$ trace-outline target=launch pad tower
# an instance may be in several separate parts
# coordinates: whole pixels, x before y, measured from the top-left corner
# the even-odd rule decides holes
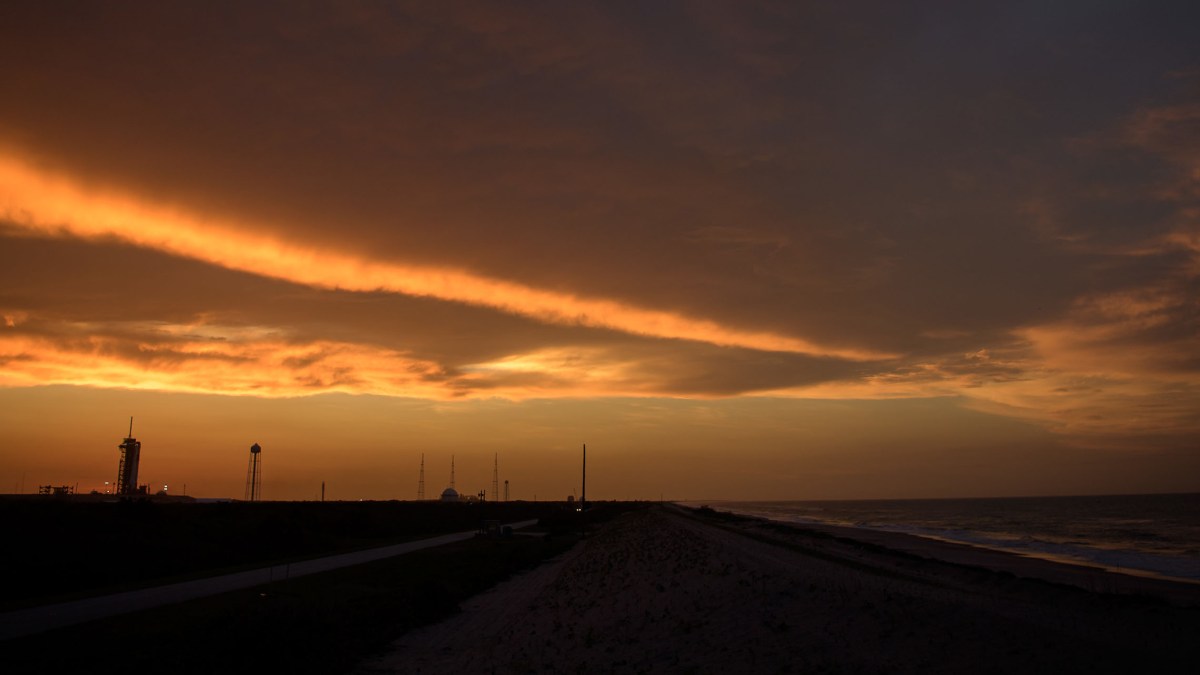
[[[131,417],[128,435],[118,447],[121,451],[121,455],[116,484],[116,495],[135,495],[139,493],[138,484],[137,484],[141,444],[136,438],[132,437],[132,430],[133,418]]]

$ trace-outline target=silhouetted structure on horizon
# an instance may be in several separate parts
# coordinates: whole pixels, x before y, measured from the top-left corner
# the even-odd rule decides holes
[[[450,482],[449,486],[441,493],[440,501],[445,502],[456,502],[460,500],[460,496],[455,487],[455,474],[454,455],[452,455]]]
[[[424,455],[422,452],[421,458],[419,479],[417,497],[418,500],[425,500],[425,488],[424,465]]]
[[[137,482],[138,476],[141,444],[136,438],[132,437],[132,429],[133,419],[131,415],[128,435],[118,447],[121,451],[121,455],[116,484],[116,495],[135,495],[140,493]]]
[[[257,501],[261,500],[261,486],[262,474],[260,464],[261,445],[254,443],[250,448],[250,456],[249,460],[246,485],[244,498],[248,501]]]
[[[75,490],[73,486],[67,485],[53,486],[55,485],[40,485],[38,488],[38,495],[67,496],[75,494]]]
[[[494,467],[491,492],[493,500],[499,501],[498,474],[498,453],[496,453],[494,457]]]

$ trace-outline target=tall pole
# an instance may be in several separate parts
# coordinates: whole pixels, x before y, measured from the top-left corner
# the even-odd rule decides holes
[[[421,459],[419,479],[417,499],[420,500],[425,500],[425,490],[424,467],[424,455],[422,452]]]
[[[494,501],[499,501],[498,472],[498,453],[496,453],[494,457],[494,466],[492,486],[492,497]]]
[[[580,510],[582,511],[586,509],[586,442],[583,446],[583,459],[582,482],[581,499]]]

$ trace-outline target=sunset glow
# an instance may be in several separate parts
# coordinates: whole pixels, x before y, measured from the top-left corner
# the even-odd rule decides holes
[[[921,9],[883,1],[856,11],[812,5],[666,4],[649,9],[576,2],[499,8],[466,2],[441,7],[328,7],[289,17],[233,2],[224,15],[183,8],[98,5],[71,20],[33,3],[0,19],[0,429],[0,493],[57,481],[102,484],[116,468],[116,445],[135,416],[150,476],[216,496],[239,494],[240,452],[261,441],[279,499],[309,499],[322,479],[345,485],[345,498],[413,499],[421,453],[440,467],[456,456],[472,489],[498,452],[522,498],[576,489],[576,449],[595,448],[598,497],[838,498],[1200,490],[1200,58],[1183,20],[1133,3],[1064,10],[1003,3]]]

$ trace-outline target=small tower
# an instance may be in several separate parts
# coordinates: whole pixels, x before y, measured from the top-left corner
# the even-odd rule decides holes
[[[260,460],[261,446],[255,442],[250,448],[250,454],[244,498],[248,501],[261,501],[261,488],[262,474],[260,464]]]
[[[417,495],[417,500],[425,500],[425,489],[424,466],[424,454],[422,453],[421,457],[419,479]]]
[[[504,482],[504,502],[508,502],[510,498],[509,495],[509,481],[507,478]]]
[[[452,455],[451,474],[449,487],[456,490],[455,479],[455,474],[454,455]]]
[[[138,474],[141,444],[136,438],[132,437],[132,426],[133,420],[131,416],[128,435],[118,447],[121,451],[121,455],[116,484],[116,494],[121,495],[134,495],[138,493]]]
[[[496,453],[494,459],[494,467],[491,493],[494,500],[499,501],[498,476],[498,453]]]

